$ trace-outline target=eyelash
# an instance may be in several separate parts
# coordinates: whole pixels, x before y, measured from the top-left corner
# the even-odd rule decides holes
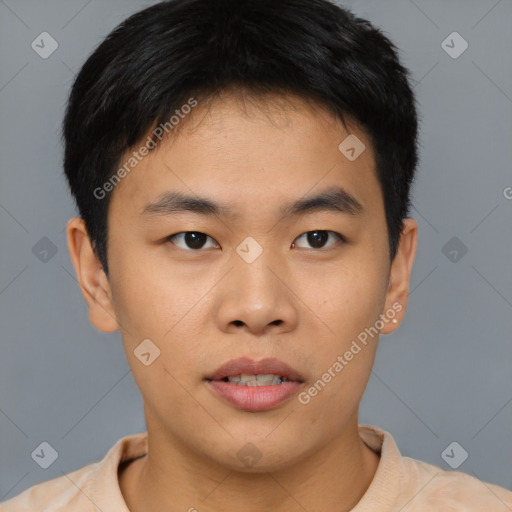
[[[319,232],[322,233],[326,233],[334,235],[338,243],[346,243],[346,238],[341,234],[333,231],[327,230],[312,230],[304,233],[300,235],[294,240],[297,240],[302,237],[311,233]],[[176,233],[165,238],[165,241],[177,245],[171,240],[180,235],[185,235],[189,233],[194,233],[204,235],[209,239],[214,240],[213,238],[206,234],[201,232],[195,231],[187,231],[183,232]],[[193,249],[189,248],[185,249],[181,247],[178,247],[184,250],[191,252],[200,252],[205,247],[201,247],[200,249]],[[327,250],[331,248],[333,244],[330,245],[330,246],[318,248],[311,248],[309,249],[319,251],[322,250]],[[295,246],[295,241],[291,243]]]

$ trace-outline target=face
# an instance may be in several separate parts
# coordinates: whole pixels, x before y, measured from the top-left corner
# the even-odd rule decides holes
[[[129,365],[143,397],[149,437],[226,467],[244,469],[246,453],[259,459],[252,471],[280,469],[323,449],[357,426],[357,409],[371,371],[379,332],[390,333],[405,311],[407,285],[414,252],[414,236],[404,237],[396,259],[390,263],[383,198],[375,170],[374,155],[367,135],[353,123],[347,126],[366,148],[355,160],[338,148],[350,132],[324,110],[291,96],[286,104],[252,102],[243,108],[234,96],[224,95],[207,110],[198,105],[177,135],[143,158],[114,189],[109,208],[108,282],[91,253],[76,248],[77,237],[69,229],[72,254],[90,309],[92,322],[103,331],[120,329]],[[241,374],[288,376],[290,383],[259,377],[262,387],[232,383]]]

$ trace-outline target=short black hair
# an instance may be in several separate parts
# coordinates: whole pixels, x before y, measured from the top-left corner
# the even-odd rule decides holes
[[[299,95],[327,109],[345,123],[345,116],[361,125],[369,136],[375,156],[378,179],[383,193],[391,262],[395,257],[405,218],[410,208],[410,190],[418,160],[418,117],[415,98],[408,79],[409,71],[400,64],[397,47],[377,27],[328,0],[171,0],[158,3],[131,16],[114,29],[90,56],[79,72],[71,89],[63,126],[65,174],[97,256],[107,275],[107,212],[113,187],[103,187],[118,169],[122,156],[142,140],[153,127],[168,124],[170,117],[192,98],[202,103],[227,90],[244,90],[256,96],[270,93]]]

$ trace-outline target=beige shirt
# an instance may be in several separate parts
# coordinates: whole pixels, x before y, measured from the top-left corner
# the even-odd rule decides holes
[[[435,466],[401,455],[392,436],[386,432],[373,426],[359,425],[360,437],[370,448],[381,456],[377,471],[371,484],[353,512],[389,512],[393,511],[408,512],[456,512],[474,511],[483,512],[512,512],[512,492],[492,484],[485,483],[474,477],[458,471],[445,471]],[[120,490],[117,474],[119,463],[145,455],[147,451],[147,432],[121,438],[108,452],[102,460],[52,480],[35,485],[13,498],[0,504],[0,512],[99,512],[129,512]]]

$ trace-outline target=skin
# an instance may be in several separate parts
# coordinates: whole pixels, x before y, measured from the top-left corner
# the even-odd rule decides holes
[[[120,489],[131,512],[245,510],[305,511],[348,510],[360,500],[375,475],[380,458],[363,443],[358,434],[358,407],[372,369],[378,339],[377,335],[305,406],[295,396],[271,411],[259,412],[240,411],[213,393],[202,380],[227,361],[244,355],[256,360],[274,356],[303,374],[307,390],[347,351],[355,338],[395,304],[403,306],[394,323],[386,322],[380,334],[388,334],[398,327],[405,313],[411,270],[417,245],[417,224],[406,218],[397,256],[390,263],[384,205],[368,135],[353,122],[346,125],[367,147],[355,161],[349,161],[337,148],[349,133],[341,122],[318,106],[295,97],[251,99],[244,104],[233,94],[225,93],[207,109],[199,104],[176,133],[143,159],[114,189],[109,210],[108,279],[93,251],[82,219],[70,219],[67,229],[70,254],[95,327],[106,332],[120,331],[128,361],[143,398],[149,442],[149,454],[128,464],[119,474]],[[332,186],[342,187],[360,202],[365,211],[358,215],[321,210],[292,218],[280,216],[279,207]],[[235,216],[227,217],[186,212],[171,215],[141,214],[146,204],[157,201],[167,191],[178,191],[229,205]],[[249,235],[263,247],[263,253],[250,265],[237,254],[236,247]],[[149,367],[142,364],[133,351],[147,337],[160,348],[161,354]],[[323,246],[313,247],[304,234],[318,229],[344,234],[346,242],[339,242],[332,234]],[[183,237],[165,238],[188,230],[208,234],[204,249],[189,249]],[[236,453],[249,442],[256,446],[262,458],[252,467],[246,467]]]

